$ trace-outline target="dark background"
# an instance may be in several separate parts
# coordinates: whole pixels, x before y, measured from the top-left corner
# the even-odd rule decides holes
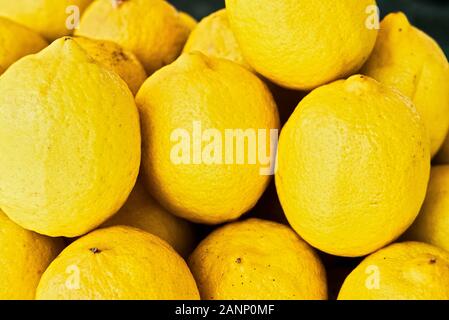
[[[443,48],[448,56],[449,54],[449,0],[378,0],[377,2],[381,10],[382,17],[388,13],[394,11],[401,11],[405,12],[413,24],[435,38]],[[172,3],[179,9],[188,12],[198,20],[212,12],[224,7],[224,0],[168,0]]]

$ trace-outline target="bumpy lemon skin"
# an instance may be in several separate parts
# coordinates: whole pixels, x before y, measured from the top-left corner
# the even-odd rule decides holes
[[[147,75],[144,68],[132,52],[125,50],[115,43],[110,41],[90,39],[83,37],[77,37],[73,39],[93,58],[107,68],[116,73],[125,81],[133,94],[136,95],[140,87],[146,79]]]
[[[185,22],[185,18],[172,6],[164,0],[144,0],[122,1],[114,5],[114,1],[108,0],[98,0],[91,4],[83,15],[79,27],[75,32],[76,35],[116,42],[124,48],[133,52],[142,63],[149,74],[172,62],[179,56],[191,30],[191,25]]]
[[[45,48],[48,44],[40,35],[27,28],[8,19],[0,17],[0,75],[12,64],[24,56],[35,53]]]
[[[84,10],[92,1],[92,0],[5,0],[0,0],[0,16],[4,16],[10,19],[26,26],[45,37],[47,39],[51,41],[66,35],[71,35],[76,24],[76,19],[79,19]],[[78,11],[72,11],[76,7]]]
[[[198,52],[183,55],[174,63],[162,69],[149,78],[140,89],[136,99],[141,115],[143,147],[142,164],[146,184],[154,197],[171,212],[193,222],[209,224],[217,224],[236,219],[253,207],[269,183],[270,176],[261,174],[261,170],[271,165],[262,163],[259,157],[253,164],[245,160],[243,164],[237,164],[235,151],[232,164],[226,164],[227,151],[225,145],[225,129],[253,130],[257,133],[259,129],[265,129],[268,155],[270,148],[270,129],[279,129],[279,118],[276,106],[270,92],[261,80],[244,68],[230,61],[206,56]],[[221,163],[206,163],[202,160],[196,165],[194,157],[195,150],[192,144],[195,138],[193,128],[195,122],[200,123],[202,130],[215,129],[221,133],[222,145]],[[190,162],[175,164],[171,156],[175,144],[172,140],[172,133],[181,128],[190,135]],[[246,143],[244,147],[245,158],[250,152]]]
[[[449,166],[445,165],[441,166],[436,166],[432,167],[429,184],[425,201],[417,218],[413,224],[404,236],[404,239],[428,243],[449,251]]]
[[[345,280],[338,296],[338,300],[449,300],[449,256],[448,252],[428,244],[417,242],[404,242],[393,244],[376,252],[364,259],[360,265],[356,267]]]
[[[325,270],[318,257],[311,247],[301,239],[288,227],[278,223],[255,219],[228,224],[214,231],[204,240],[200,244],[189,259],[189,265],[197,282],[202,299],[213,300],[232,300],[236,299],[267,300],[279,299],[304,300],[319,300],[327,298],[327,290]]]
[[[405,15],[400,12],[387,15],[382,22],[378,40],[371,56],[360,72],[374,78],[384,84],[392,86],[398,89],[412,100],[421,116],[428,131],[431,145],[430,149],[432,158],[441,147],[449,128],[449,65],[444,53],[436,42],[420,30],[411,25]]]
[[[410,226],[417,215],[425,196],[430,168],[430,157],[428,139],[426,132],[418,113],[410,100],[398,92],[365,76],[357,75],[316,89],[302,100],[283,129],[279,140],[276,180],[277,191],[288,221],[301,237],[313,246],[328,253],[340,256],[354,257],[368,254],[384,246],[398,237]]]
[[[58,238],[50,238],[24,229],[14,223],[0,210],[0,266],[1,270],[0,275],[0,300],[29,300],[34,299],[35,292],[42,274],[53,259],[57,256],[64,246],[62,239]]]
[[[142,180],[139,178],[136,184],[128,199],[122,208],[111,218],[101,226],[105,227],[117,225],[125,225],[141,229],[155,235],[168,242],[181,256],[186,257],[191,253],[194,248],[196,239],[193,225],[185,220],[175,216],[160,206],[157,202],[147,191]]]
[[[324,84],[340,78],[346,77],[357,72],[369,56],[375,44],[378,31],[367,23],[372,19],[368,13],[377,3],[373,0],[344,0],[340,1],[326,0],[301,1],[293,0],[266,0],[252,1],[226,0],[226,7],[231,27],[236,37],[245,58],[256,71],[277,84],[293,89],[304,90],[310,90]]]
[[[229,60],[240,64],[250,70],[252,69],[243,57],[242,53],[235,37],[230,27],[226,11],[226,9],[222,9],[202,19],[197,26],[192,32],[189,37],[184,48],[183,52],[187,52],[199,51],[206,55]]]
[[[36,300],[127,300],[133,299],[140,300],[199,300],[199,293],[194,279],[184,260],[164,241],[153,235],[138,229],[122,226],[116,226],[94,231],[70,244],[50,265],[43,275],[36,291]]]
[[[15,222],[25,228],[45,235],[75,237],[94,229],[115,213],[125,202],[135,183],[140,165],[140,129],[138,112],[133,97],[126,84],[119,76],[98,64],[69,36],[56,41],[38,54],[25,57],[8,69],[0,78],[0,173],[0,207]]]

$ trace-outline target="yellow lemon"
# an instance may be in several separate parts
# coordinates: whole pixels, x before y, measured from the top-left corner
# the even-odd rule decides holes
[[[97,230],[77,240],[68,246],[50,265],[43,275],[37,289],[36,299],[45,300],[72,300],[85,299],[106,300],[113,299],[126,300],[130,299],[169,300],[194,300],[199,298],[199,293],[192,275],[185,262],[166,242],[155,236],[141,230],[129,227],[118,226],[109,228]]]
[[[245,221],[229,224],[213,232],[196,248],[189,260],[189,265],[197,282],[202,299],[228,300],[239,299],[259,300],[288,299],[298,300],[307,299],[327,299],[327,290],[325,270],[313,249],[296,235],[290,228],[277,223],[256,219],[250,219]]]
[[[441,249],[427,244],[416,242],[405,242],[393,244],[372,254],[363,260],[349,275],[345,280],[338,296],[338,300],[449,300],[449,253]]]
[[[378,17],[375,0],[313,0],[309,1],[287,0],[264,0],[252,1],[226,0],[226,7],[231,26],[245,58],[256,71],[274,82],[283,86],[295,89],[308,90],[329,82],[352,74],[360,68],[369,56],[375,44],[377,33],[375,22]]]
[[[14,221],[23,227],[46,235],[72,237],[81,235],[100,225],[123,205],[133,187],[139,170],[140,158],[140,133],[138,112],[133,97],[126,84],[119,76],[96,63],[73,39],[67,37],[58,40],[38,54],[25,57],[8,69],[0,78],[0,186],[0,207]]]
[[[414,240],[428,243],[447,250],[449,252],[449,166],[434,166],[431,171],[430,180],[426,197],[420,213],[412,226],[408,231],[405,236],[408,240]]]
[[[0,0],[0,16],[4,16],[24,25],[37,32],[49,40],[53,40],[66,35],[71,35],[73,31],[77,26],[81,15],[84,10],[92,1],[92,0],[4,0]]]
[[[21,300],[28,299],[34,299],[36,289],[42,274],[63,247],[63,243],[61,239],[57,238],[50,238],[24,229],[17,225],[7,218],[5,214],[0,209],[0,266],[1,270],[0,275],[0,300],[8,299]]]
[[[194,222],[216,224],[235,219],[253,207],[264,191],[269,181],[269,173],[273,158],[279,120],[277,109],[269,90],[255,75],[237,64],[223,59],[208,57],[200,53],[183,54],[176,62],[157,72],[146,81],[139,92],[136,99],[141,115],[143,147],[142,161],[146,183],[154,197],[171,212]]]
[[[449,126],[449,64],[443,52],[436,42],[420,30],[411,25],[403,13],[395,13],[387,15],[382,22],[378,40],[372,55],[361,72],[366,74],[387,85],[393,86],[412,99],[426,126],[430,140],[430,146],[431,156],[435,155],[445,139]]]
[[[194,245],[195,237],[193,227],[190,223],[173,215],[160,206],[148,193],[145,189],[143,184],[139,179],[124,206],[111,218],[103,224],[103,226],[124,225],[135,227],[153,234],[168,242],[174,248],[184,257],[191,253]]]
[[[31,30],[6,18],[0,17],[0,75],[13,63],[24,56],[35,53],[46,47],[48,44],[42,37]]]
[[[222,9],[204,18],[193,31],[189,37],[183,51],[188,52],[199,51],[206,55],[227,59],[240,64],[251,70],[251,68],[244,58],[242,54],[236,39],[230,27],[227,15],[226,10]]]
[[[115,0],[97,0],[90,5],[82,17],[79,29],[75,31],[76,35],[116,42],[124,48],[133,52],[142,63],[149,74],[174,61],[180,54],[191,29],[191,25],[185,22],[185,16],[176,11],[169,3],[163,0],[135,0],[131,1]]]
[[[424,199],[430,168],[430,158],[428,138],[418,113],[410,100],[398,92],[365,76],[356,75],[321,87],[313,91],[301,101],[282,131],[278,151],[278,169],[276,175],[276,185],[282,206],[291,225],[309,244],[328,253],[341,256],[362,256],[381,248],[399,236],[410,226],[417,215]]]
[[[78,37],[74,39],[90,56],[107,68],[117,73],[128,85],[133,94],[135,95],[147,77],[144,67],[142,65],[134,55],[134,54],[122,48],[114,42],[90,39],[83,37]]]

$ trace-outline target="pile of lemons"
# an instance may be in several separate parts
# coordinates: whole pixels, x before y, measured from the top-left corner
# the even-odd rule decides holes
[[[449,138],[449,62],[436,42],[411,24],[403,13],[388,14],[381,23],[375,0],[262,0],[252,1],[226,0],[226,7],[198,22],[163,0],[0,0],[0,299],[328,299],[338,295],[338,299],[449,299],[449,198]],[[343,272],[342,282],[336,279],[334,267],[342,262],[352,268]]]

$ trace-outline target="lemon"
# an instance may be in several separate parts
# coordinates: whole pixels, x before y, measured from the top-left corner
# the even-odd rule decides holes
[[[199,298],[199,293],[192,275],[185,262],[166,242],[155,236],[135,228],[120,226],[97,230],[77,240],[68,246],[50,265],[43,275],[37,289],[36,299],[45,300],[79,300],[106,300],[113,299],[126,300],[130,299],[169,300],[194,300]]]
[[[376,19],[375,0],[314,0],[308,1],[286,0],[264,0],[252,1],[226,0],[226,7],[231,27],[237,39],[244,57],[256,71],[277,84],[294,89],[309,90],[329,82],[352,74],[360,68],[369,56],[375,44],[377,32],[372,21]]]
[[[157,236],[166,241],[184,257],[191,253],[193,249],[195,238],[193,227],[190,223],[173,215],[160,206],[148,193],[145,189],[143,184],[139,179],[124,206],[111,218],[104,223],[103,226],[124,225],[130,226],[144,230]]]
[[[36,288],[43,272],[63,247],[62,239],[56,238],[50,238],[24,229],[9,220],[4,213],[0,209],[0,266],[1,270],[0,275],[0,300],[10,299],[19,300],[30,299],[34,299]]]
[[[269,134],[279,128],[279,119],[277,109],[269,90],[255,75],[237,64],[223,59],[212,58],[197,52],[182,55],[177,61],[157,72],[146,81],[140,90],[136,99],[141,115],[143,147],[142,163],[144,168],[144,178],[152,194],[165,208],[177,215],[194,222],[212,224],[216,224],[235,219],[253,207],[267,186],[270,177],[263,171],[270,168],[270,158],[274,158],[274,151],[269,151],[273,141]]]
[[[197,282],[202,299],[229,300],[258,300],[291,299],[295,300],[310,299],[327,299],[326,277],[324,268],[312,248],[302,240],[289,228],[280,224],[257,219],[250,219],[245,221],[229,224],[211,233],[195,250],[189,260],[189,265]]]
[[[230,60],[240,64],[251,70],[251,68],[244,58],[236,39],[230,27],[227,15],[226,10],[222,9],[204,18],[193,31],[189,37],[184,48],[184,52],[188,52],[199,51],[206,55]]]
[[[444,165],[432,167],[428,189],[426,197],[420,213],[412,226],[408,231],[405,236],[408,240],[414,240],[428,243],[449,251],[449,166]]]
[[[6,18],[0,17],[0,75],[13,63],[24,56],[37,52],[46,47],[48,44],[42,37],[31,30]]]
[[[355,75],[346,80],[342,80],[321,87],[313,91],[301,101],[281,133],[278,150],[278,169],[276,175],[276,185],[282,206],[292,227],[311,245],[330,254],[349,257],[366,255],[384,246],[399,236],[410,226],[417,215],[424,199],[430,168],[430,158],[428,138],[420,117],[411,101],[400,93],[365,76]]]
[[[45,235],[75,237],[92,230],[118,211],[127,198],[135,182],[139,170],[140,158],[140,133],[138,112],[133,97],[126,84],[119,76],[96,63],[72,38],[66,37],[56,41],[38,54],[25,57],[8,69],[0,78],[0,186],[0,207],[14,221],[23,227]]]
[[[75,27],[77,27],[80,17],[85,8],[93,1],[91,0],[4,0],[0,0],[0,16],[4,16],[24,25],[45,37],[49,40],[53,40],[66,35],[71,35]]]
[[[441,300],[449,300],[449,254],[445,251],[427,244],[416,242],[405,242],[393,244],[367,257],[345,280],[338,296],[338,300]]]
[[[180,54],[191,29],[191,24],[186,22],[185,15],[181,15],[167,2],[163,0],[135,0],[131,1],[113,0],[97,0],[90,5],[82,17],[79,28],[75,31],[76,35],[116,42],[124,48],[133,52],[142,63],[149,74],[174,61]]]
[[[402,93],[411,98],[421,116],[428,131],[431,145],[431,156],[435,155],[445,139],[449,126],[449,64],[443,52],[436,42],[420,30],[411,25],[403,13],[393,13],[385,17],[381,24],[380,34],[373,53],[361,72],[368,75],[385,84],[399,89]]]
[[[107,68],[117,73],[128,85],[133,94],[135,95],[147,77],[144,67],[142,65],[134,55],[134,54],[122,48],[113,42],[101,40],[90,39],[83,37],[78,37],[74,39],[90,56]]]

